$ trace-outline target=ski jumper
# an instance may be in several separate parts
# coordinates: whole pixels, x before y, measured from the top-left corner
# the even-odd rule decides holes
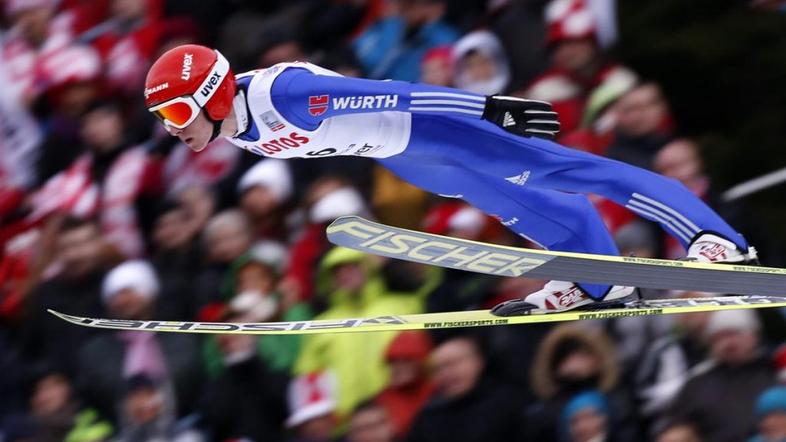
[[[309,63],[282,63],[269,68],[240,75],[237,79],[238,93],[233,103],[240,131],[229,141],[259,155],[278,158],[316,158],[326,156],[362,156],[374,158],[403,179],[423,189],[442,196],[462,199],[498,219],[512,231],[548,249],[595,254],[618,255],[619,251],[597,212],[584,194],[593,193],[601,195],[660,225],[686,248],[700,231],[713,231],[731,240],[744,251],[748,248],[746,240],[699,199],[676,181],[630,165],[565,147],[545,139],[517,136],[482,118],[486,97],[454,89],[396,81],[382,81],[348,78]],[[605,285],[579,284],[594,299],[601,299],[610,288]]]

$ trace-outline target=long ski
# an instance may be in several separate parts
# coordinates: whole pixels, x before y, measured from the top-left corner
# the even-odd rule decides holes
[[[492,326],[616,318],[739,309],[751,309],[773,307],[786,307],[786,299],[766,296],[729,296],[685,299],[660,299],[631,301],[618,308],[599,310],[575,310],[557,313],[546,313],[536,310],[527,315],[504,317],[495,316],[487,310],[381,316],[362,318],[285,322],[251,323],[137,320],[103,319],[74,316],[50,310],[49,312],[61,319],[77,325],[104,329],[213,334],[307,334],[410,330]]]
[[[586,254],[519,248],[466,240],[388,226],[354,216],[338,218],[327,229],[328,239],[335,244],[373,254],[431,265],[501,276],[524,277],[661,289],[670,289],[732,294],[786,296],[786,269],[731,264],[725,265],[657,259]]]

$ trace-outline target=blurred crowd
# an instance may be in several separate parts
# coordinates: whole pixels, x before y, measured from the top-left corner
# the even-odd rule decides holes
[[[216,321],[296,321],[486,308],[537,290],[545,281],[494,277],[383,259],[330,245],[324,227],[340,215],[363,215],[394,225],[476,240],[530,247],[489,216],[459,202],[424,194],[365,158],[274,161],[255,156],[219,139],[198,154],[168,135],[142,106],[142,89],[147,68],[162,52],[182,43],[200,43],[218,47],[238,73],[293,60],[309,61],[348,76],[418,81],[490,95],[502,93],[552,102],[562,121],[561,144],[654,170],[681,182],[744,233],[770,265],[783,264],[783,251],[768,249],[768,234],[738,207],[723,203],[704,168],[703,145],[682,133],[659,83],[610,55],[619,34],[613,0],[207,0],[0,0],[0,421],[0,441],[277,441],[424,442],[428,441],[619,442],[778,442],[786,439],[786,326],[783,312],[729,311],[658,317],[425,332],[260,336],[98,331],[69,325],[46,313],[46,308],[87,317]],[[685,250],[653,225],[605,199],[593,200],[624,255],[679,258]],[[648,297],[703,297],[707,293],[645,291]],[[782,11],[782,1],[756,1],[751,7]]]

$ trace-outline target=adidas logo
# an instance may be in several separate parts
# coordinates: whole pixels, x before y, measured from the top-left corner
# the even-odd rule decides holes
[[[506,112],[504,116],[503,123],[503,127],[507,127],[514,126],[516,123],[515,119],[514,119],[510,113],[511,112]]]
[[[527,181],[529,177],[531,172],[527,170],[518,175],[505,178],[505,180],[512,183],[516,185],[523,186]]]

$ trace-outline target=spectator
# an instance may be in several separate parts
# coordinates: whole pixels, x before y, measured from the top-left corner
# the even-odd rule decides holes
[[[455,60],[455,87],[482,95],[491,95],[505,93],[511,77],[507,56],[498,38],[492,33],[488,31],[476,31],[462,37],[453,47],[453,60]]]
[[[285,389],[288,380],[286,376],[272,370],[257,354],[254,336],[248,335],[221,334],[217,336],[217,343],[224,362],[225,370],[215,379],[207,385],[200,407],[207,427],[210,431],[213,440],[226,440],[234,438],[247,438],[274,442],[284,440],[282,425],[286,416]],[[229,316],[228,321],[242,318]]]
[[[380,392],[389,380],[384,358],[385,350],[396,335],[390,331],[370,334],[309,335],[304,338],[302,351],[295,365],[295,372],[301,374],[329,370],[335,373],[337,384],[337,412],[340,417],[346,417],[357,404]],[[316,316],[315,320],[338,319],[383,315],[415,313],[421,312],[423,308],[424,289],[429,288],[426,284],[417,291],[409,293],[395,293],[388,290],[380,272],[377,260],[355,250],[336,247],[325,256],[321,263],[320,279],[324,281],[327,310]],[[363,348],[362,355],[356,351]]]
[[[694,140],[686,138],[678,138],[665,145],[657,151],[654,160],[654,171],[679,181],[719,213],[726,220],[737,227],[750,243],[760,244],[758,252],[761,257],[766,257],[768,263],[779,262],[783,259],[782,245],[777,241],[766,241],[774,235],[764,226],[759,224],[755,218],[748,216],[750,210],[744,202],[737,201],[730,203],[722,201],[720,194],[714,183],[706,173],[701,147]],[[675,258],[684,256],[684,250],[675,240],[665,237],[666,258]]]
[[[281,271],[286,259],[286,250],[279,243],[261,242],[253,246],[248,253],[234,262],[227,284],[231,293],[224,308],[232,315],[244,322],[302,321],[313,318],[311,308],[305,303],[288,304],[278,289]],[[257,354],[271,370],[289,373],[300,352],[303,335],[262,335],[255,338],[257,345]],[[204,354],[208,371],[212,373],[220,372],[222,368],[215,339],[208,339],[205,344]]]
[[[163,2],[159,0],[110,0],[107,19],[81,34],[80,39],[93,45],[100,53],[106,67],[106,77],[113,94],[141,100],[139,92],[142,88],[147,69],[158,47],[160,37],[163,30],[162,23]]]
[[[222,302],[221,285],[233,262],[247,252],[251,246],[253,237],[249,220],[243,212],[237,209],[229,209],[212,216],[204,229],[203,235],[206,246],[206,260],[196,279],[195,292],[196,309],[201,316],[204,307],[216,302]]]
[[[301,301],[310,301],[314,295],[315,285],[315,274],[314,269],[318,267],[318,262],[331,246],[326,237],[325,230],[328,224],[340,216],[349,215],[362,215],[368,213],[367,205],[357,190],[349,185],[346,180],[333,176],[324,176],[312,184],[304,198],[304,212],[305,223],[291,247],[290,257],[281,286],[283,292],[288,302]]]
[[[431,349],[431,343],[429,337],[425,332],[415,331],[405,331],[398,334],[388,347],[385,356],[390,373],[390,379],[386,388],[376,398],[376,403],[382,408],[385,413],[384,419],[391,428],[391,436],[403,440],[408,433],[414,418],[434,392],[434,384],[428,379],[426,362]],[[372,408],[373,417],[365,416],[369,421],[374,417],[379,418],[379,413],[374,413]],[[353,413],[353,423],[358,412],[357,408]],[[358,436],[358,440],[364,439]]]
[[[674,422],[664,427],[658,434],[654,442],[702,442],[695,425],[688,421],[682,422]]]
[[[476,341],[471,338],[459,336],[444,341],[435,348],[431,356],[432,376],[437,389],[436,393],[432,399],[416,417],[407,440],[412,442],[427,441],[456,441],[475,442],[497,440],[521,440],[522,420],[520,415],[523,407],[523,402],[518,394],[507,386],[500,384],[486,373],[486,362]]]
[[[328,442],[333,441],[338,429],[338,419],[336,413],[336,393],[335,379],[330,372],[315,372],[296,377],[290,384],[288,392],[288,400],[291,413],[286,422],[286,426],[292,430],[293,437],[287,440],[293,442]]]
[[[710,317],[708,312],[693,313],[677,315],[671,332],[651,342],[643,354],[635,374],[635,382],[636,396],[640,403],[639,407],[643,420],[654,429],[664,425],[664,416],[672,405],[674,400],[686,381],[702,368],[701,362],[705,360],[707,353],[705,330]],[[678,292],[674,294],[679,298],[696,298],[708,296],[710,294],[699,292]]]
[[[615,426],[610,415],[609,405],[605,396],[596,391],[586,391],[575,396],[567,403],[562,413],[562,430],[565,435],[565,440],[572,442],[607,442],[617,440],[614,436]]]
[[[6,86],[10,89],[10,94],[18,99],[26,107],[30,107],[43,91],[35,76],[41,57],[65,48],[73,42],[73,16],[68,13],[58,13],[56,0],[33,1],[25,0],[11,0],[4,2],[4,12],[10,23],[10,30],[0,45],[0,59],[10,81]]]
[[[267,68],[279,63],[292,62],[300,61],[304,62],[308,61],[308,57],[305,53],[300,41],[292,35],[283,34],[270,37],[267,46],[262,52],[257,62],[258,68]]]
[[[475,273],[449,269],[442,269],[443,278],[432,294],[427,299],[427,309],[431,312],[465,310],[473,308],[478,308],[491,297],[494,285],[498,284],[498,278],[492,276]],[[472,240],[481,240],[484,234],[488,232],[491,219],[477,209],[469,206],[462,202],[449,202],[436,205],[427,213],[423,220],[423,228],[426,232],[451,236]]]
[[[31,189],[37,180],[35,165],[41,154],[40,147],[43,136],[37,122],[20,101],[4,88],[0,92],[0,219],[8,220],[8,215],[19,208],[23,200],[25,193]],[[7,77],[5,67],[0,67],[0,82],[6,84],[11,80]],[[0,247],[4,239],[0,236]],[[0,221],[0,226],[6,223]]]
[[[59,227],[55,231],[54,263],[50,271],[58,272],[54,276],[40,283],[29,296],[25,319],[22,326],[22,342],[23,354],[29,361],[43,361],[72,375],[76,372],[76,356],[74,350],[80,347],[91,336],[96,333],[92,330],[71,327],[57,320],[47,313],[46,308],[91,317],[101,317],[104,311],[101,301],[101,283],[108,266],[112,264],[112,255],[94,220],[67,217],[61,221]]]
[[[619,369],[613,345],[607,335],[601,331],[578,324],[569,324],[553,328],[541,343],[532,370],[532,388],[541,399],[527,409],[527,428],[528,436],[531,440],[546,441],[558,441],[559,415],[567,403],[576,394],[586,390],[596,390],[607,396],[609,403],[609,408],[617,423],[617,436],[622,440],[638,440],[638,432],[633,415],[634,407],[627,391],[619,385]]]
[[[415,81],[419,78],[419,65],[426,51],[434,47],[452,43],[458,39],[458,33],[453,27],[443,21],[446,8],[446,0],[395,0],[396,13],[381,18],[352,42],[355,52],[369,78]]]
[[[264,159],[248,170],[241,178],[238,184],[239,204],[242,209],[248,216],[255,229],[255,238],[282,241],[286,241],[286,229],[284,225],[287,207],[293,195],[293,179],[288,165],[284,160],[272,159]]]
[[[547,54],[545,50],[546,26],[543,11],[549,0],[534,0],[522,2],[505,0],[499,1],[487,2],[485,21],[489,29],[497,35],[510,59],[511,67],[511,90],[519,90],[529,84],[549,67]]]
[[[786,387],[782,386],[776,386],[766,390],[757,398],[755,407],[756,417],[758,421],[758,431],[757,435],[750,439],[749,442],[777,442],[786,440]]]
[[[161,286],[159,299],[156,304],[156,312],[155,317],[176,320],[187,320],[195,318],[195,301],[193,297],[193,275],[196,274],[200,258],[195,239],[198,234],[191,226],[186,208],[177,202],[168,199],[160,203],[158,213],[151,234],[153,254],[151,261],[159,277]]]
[[[205,440],[202,434],[190,426],[188,422],[179,423],[175,421],[174,408],[165,385],[159,384],[144,374],[138,374],[129,378],[126,382],[126,393],[121,405],[121,424],[118,430],[117,442],[141,442],[155,440],[164,440],[174,442],[200,442]]]
[[[439,86],[450,87],[454,87],[454,68],[453,51],[450,46],[438,46],[427,51],[424,55],[420,66],[421,68],[419,81],[428,84]]]
[[[559,113],[562,133],[567,133],[578,127],[588,98],[594,89],[601,87],[604,83],[621,78],[631,79],[636,77],[630,69],[608,60],[598,43],[595,18],[584,0],[552,0],[546,8],[545,19],[548,27],[546,41],[551,57],[551,67],[536,79],[520,94],[528,98],[551,101],[555,111]]]
[[[44,116],[43,124],[47,129],[46,138],[41,147],[41,155],[36,170],[40,183],[67,168],[84,150],[83,134],[80,133],[83,116],[99,98],[102,89],[101,64],[100,56],[92,47],[85,45],[71,45],[39,57],[36,80],[42,89],[43,96],[39,107],[45,107],[50,110]]]
[[[91,442],[107,440],[113,432],[113,428],[108,422],[101,420],[96,410],[85,407],[77,397],[70,379],[64,374],[56,370],[48,369],[43,369],[37,376],[30,399],[30,410],[28,416],[18,416],[12,420],[28,426],[30,440],[42,442],[57,442],[61,441],[76,442]]]
[[[655,83],[647,82],[639,85],[623,95],[613,106],[616,119],[615,139],[605,152],[608,157],[651,170],[654,158],[659,149],[668,143],[673,139],[675,130],[668,104],[659,86]]]
[[[374,402],[365,402],[356,407],[350,418],[347,438],[348,442],[394,442],[404,440],[396,437],[393,424],[386,408]]]
[[[751,434],[755,426],[754,404],[758,395],[775,382],[775,372],[768,358],[762,353],[759,335],[760,325],[756,316],[751,310],[725,310],[712,313],[705,329],[705,335],[709,342],[710,356],[704,369],[687,381],[668,412],[675,419],[689,419],[696,423],[703,440],[708,442],[741,441]]]
[[[183,416],[192,410],[198,391],[195,387],[201,379],[201,368],[197,362],[198,352],[198,341],[195,336],[175,333],[157,333],[128,330],[99,334],[79,348],[79,381],[86,398],[98,407],[102,414],[115,417],[116,408],[124,396],[125,381],[134,375],[144,374],[155,382],[166,386],[172,396],[172,403],[177,416]],[[154,311],[159,284],[153,269],[146,261],[127,261],[111,270],[103,281],[102,296],[109,317],[127,320],[150,320]],[[102,364],[95,364],[96,360],[101,360]]]
[[[81,132],[88,151],[77,158],[67,170],[49,179],[43,188],[34,198],[34,210],[30,218],[37,220],[57,211],[79,215],[97,214],[106,239],[122,254],[128,258],[140,257],[146,250],[143,227],[153,223],[147,217],[152,211],[151,193],[159,190],[157,172],[142,146],[134,146],[128,141],[122,112],[117,102],[97,102],[92,105],[90,110],[82,117]]]
[[[30,368],[24,364],[20,357],[18,350],[15,345],[17,343],[11,338],[8,330],[0,330],[0,373],[4,373],[0,380],[0,397],[5,398],[0,403],[0,429],[6,417],[16,413],[21,414],[27,406],[27,401],[29,397],[29,392],[26,383],[28,381]]]

